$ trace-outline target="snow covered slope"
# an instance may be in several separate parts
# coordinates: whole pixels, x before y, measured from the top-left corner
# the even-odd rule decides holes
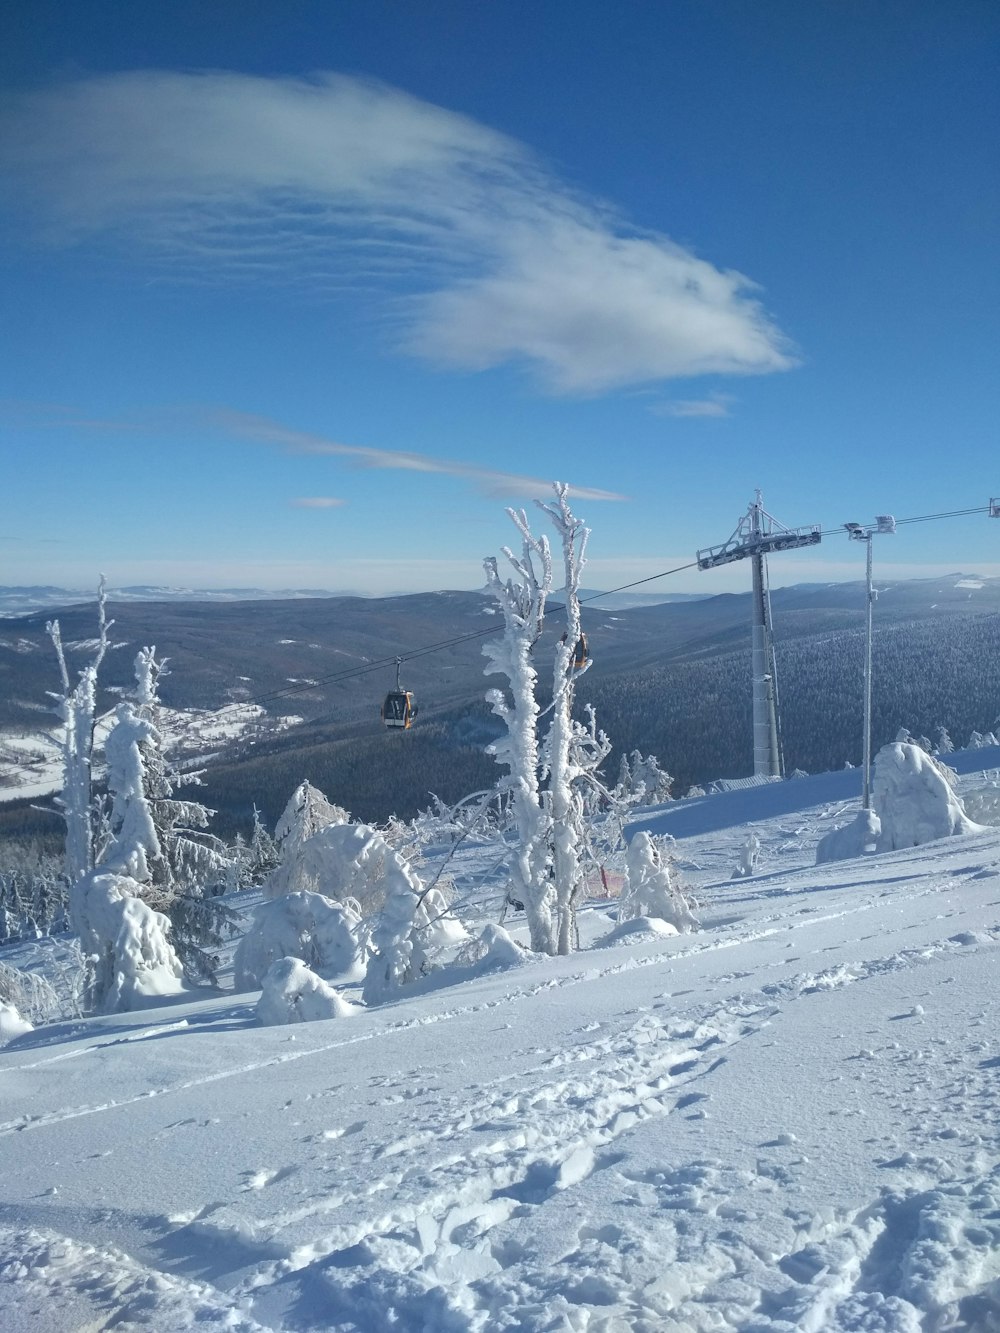
[[[697,934],[600,946],[613,924],[607,903],[583,912],[584,951],[473,980],[415,988],[395,1005],[291,1029],[254,1026],[255,994],[218,993],[140,1014],[70,1023],[26,1034],[1,1051],[0,1327],[22,1330],[118,1329],[569,1330],[593,1333],[997,1330],[1000,1317],[1000,829],[856,861],[814,867],[815,842],[852,800],[850,773],[669,806],[644,821],[675,832],[703,926]],[[759,875],[730,880],[751,820],[762,844]]]

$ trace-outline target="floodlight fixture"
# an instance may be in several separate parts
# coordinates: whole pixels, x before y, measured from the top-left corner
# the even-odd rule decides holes
[[[867,630],[866,641],[864,697],[863,750],[863,810],[871,809],[871,736],[873,605],[877,595],[874,590],[872,576],[872,539],[874,535],[895,534],[896,522],[892,515],[878,515],[873,525],[864,526],[857,523],[848,523],[844,525],[850,539],[866,541]]]

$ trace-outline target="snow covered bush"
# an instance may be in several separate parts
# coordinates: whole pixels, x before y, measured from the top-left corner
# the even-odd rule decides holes
[[[128,876],[98,867],[83,877],[74,888],[81,925],[81,949],[87,961],[89,1007],[111,1013],[136,1009],[160,997],[180,993],[184,987],[184,969],[170,942],[168,919],[141,900],[142,885]]]
[[[269,970],[279,959],[296,958],[320,973],[354,981],[360,974],[360,954],[358,936],[359,916],[348,906],[334,902],[322,894],[300,891],[264,903],[255,910],[252,927],[238,944],[234,959],[234,978],[237,991],[250,990],[260,986]]]
[[[20,1021],[28,1021],[28,1027],[49,1021],[57,1015],[60,1009],[59,997],[54,987],[47,978],[36,972],[23,970],[0,962],[0,1005],[5,1005],[24,1018]]]
[[[821,837],[816,848],[816,864],[855,858],[876,850],[881,827],[878,815],[872,810],[862,809],[850,823],[837,827]]]
[[[372,953],[368,962],[363,989],[363,998],[367,1004],[375,1005],[393,998],[400,988],[429,971],[435,954],[466,939],[464,927],[451,915],[443,895],[434,887],[424,887],[411,867],[398,855],[394,854],[386,863],[386,893],[383,907],[372,929],[369,942]]]
[[[22,1017],[15,1006],[11,1003],[0,1001],[0,1044],[3,1044],[15,1038],[33,1030],[33,1025]]]
[[[754,874],[760,854],[761,848],[760,838],[755,831],[751,829],[741,850],[739,863],[733,872],[732,878],[750,877]]]
[[[697,923],[683,895],[675,884],[671,868],[671,859],[667,844],[643,830],[633,836],[628,846],[626,858],[627,878],[621,895],[618,912],[618,922],[644,918],[656,918],[669,924],[679,932],[693,930]]]
[[[643,756],[640,750],[634,749],[630,755],[623,754],[621,758],[616,793],[625,799],[631,799],[635,804],[648,805],[660,804],[670,800],[673,780],[670,774],[661,769],[657,757],[653,755]]]
[[[500,971],[523,966],[531,957],[530,951],[513,939],[511,935],[499,925],[488,923],[480,935],[466,944],[455,959],[456,966],[469,967],[477,975],[492,971]]]
[[[954,789],[955,773],[929,755],[920,745],[895,742],[883,747],[875,758],[873,786],[873,805],[881,825],[875,849],[880,852],[919,845],[943,837],[978,831],[979,827],[966,816],[962,803]]]
[[[290,956],[278,959],[269,968],[263,979],[262,993],[255,1009],[256,1016],[261,1025],[269,1026],[347,1017],[354,1011],[354,1007],[344,1000],[333,987],[316,974],[298,957]]]
[[[311,880],[311,873],[301,865],[302,847],[328,826],[347,824],[350,816],[345,809],[330,802],[321,791],[305,780],[293,792],[276,826],[274,840],[279,861],[265,882],[265,895],[270,898],[302,890],[314,890],[317,886]]]

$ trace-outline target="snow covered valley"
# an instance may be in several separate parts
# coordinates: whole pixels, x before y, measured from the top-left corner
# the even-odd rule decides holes
[[[1000,829],[947,838],[918,848],[815,866],[817,839],[856,804],[857,773],[841,773],[668,805],[639,821],[675,835],[687,886],[697,899],[698,932],[600,944],[613,928],[613,903],[592,901],[581,914],[582,951],[480,976],[449,968],[402,990],[397,1001],[328,1021],[262,1028],[253,1017],[258,994],[202,990],[143,1011],[39,1027],[1,1049],[0,1326],[14,1330],[146,1329],[659,1331],[992,1330],[1000,1328],[1000,1007],[996,979],[1000,925]],[[496,918],[500,903],[483,888],[457,904],[470,929]],[[7,961],[46,968],[59,947],[46,941],[5,950]],[[751,823],[763,846],[754,876],[730,879]],[[953,758],[966,770],[996,761],[992,752]],[[471,881],[479,870],[473,848],[458,868]],[[967,772],[963,789],[983,784],[982,772]]]

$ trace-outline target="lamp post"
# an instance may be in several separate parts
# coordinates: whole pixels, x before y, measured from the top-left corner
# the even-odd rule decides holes
[[[856,523],[845,524],[849,538],[866,542],[867,631],[866,636],[863,742],[863,810],[871,810],[871,734],[873,605],[877,595],[873,588],[872,571],[872,539],[875,534],[894,534],[896,527],[895,519],[890,515],[876,516],[875,525],[866,527]]]

